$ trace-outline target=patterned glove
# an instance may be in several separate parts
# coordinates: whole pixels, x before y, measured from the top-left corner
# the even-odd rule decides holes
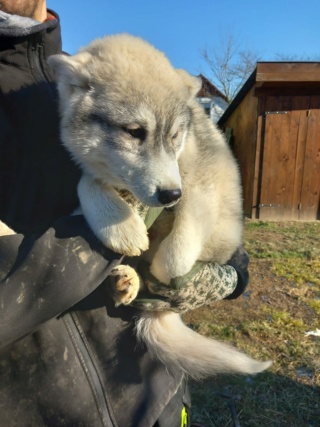
[[[165,285],[159,282],[149,271],[150,265],[143,261],[139,265],[138,270],[149,292],[141,293],[138,296],[131,304],[133,306],[142,310],[157,311],[165,311],[170,310],[181,313],[191,310],[204,305],[209,305],[216,301],[223,299],[234,292],[237,286],[238,280],[237,272],[232,266],[228,265],[221,266],[217,263],[197,262],[190,272],[187,275],[171,280],[170,285]]]
[[[140,292],[137,298],[132,301],[130,305],[142,310],[151,311],[165,311],[170,310],[181,313],[224,299],[234,299],[241,295],[247,284],[249,279],[247,268],[249,261],[248,255],[241,246],[231,258],[227,265],[222,266],[214,262],[197,262],[192,269],[187,275],[171,280],[170,285],[165,285],[158,281],[150,272],[150,266],[146,261],[139,262],[138,271],[148,289],[148,292]],[[147,210],[145,209],[140,209],[139,214],[143,217],[148,229],[162,212],[162,208],[151,208]]]

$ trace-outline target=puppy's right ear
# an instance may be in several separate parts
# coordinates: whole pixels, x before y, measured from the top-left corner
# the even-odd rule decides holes
[[[86,52],[82,52],[74,56],[69,56],[61,54],[53,55],[48,58],[47,62],[55,71],[57,78],[58,82],[86,89],[86,88],[90,87],[90,74],[86,66],[91,58],[90,54]]]
[[[200,90],[202,86],[202,80],[198,77],[192,75],[182,69],[176,69],[176,71],[182,79],[183,82],[189,93],[192,98],[196,96]]]

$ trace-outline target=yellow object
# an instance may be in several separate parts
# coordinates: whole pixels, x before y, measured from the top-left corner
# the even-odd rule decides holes
[[[187,427],[188,423],[188,415],[187,411],[185,407],[184,406],[181,412],[181,427]]]

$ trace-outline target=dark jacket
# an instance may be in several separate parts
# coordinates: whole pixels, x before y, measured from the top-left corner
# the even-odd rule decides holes
[[[61,52],[61,42],[58,18],[23,31],[0,28],[0,218],[19,234],[0,238],[0,427],[21,426],[68,426],[169,427],[180,426],[180,412],[188,399],[181,374],[170,375],[162,364],[151,360],[146,349],[136,343],[131,320],[137,313],[131,308],[115,308],[103,282],[119,257],[101,246],[87,226],[82,216],[69,216],[77,204],[76,187],[80,174],[61,144],[59,138],[56,88],[53,75],[46,62],[49,55]]]

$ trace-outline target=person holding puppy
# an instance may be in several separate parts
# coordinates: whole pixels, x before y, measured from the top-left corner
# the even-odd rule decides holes
[[[150,357],[148,350],[136,343],[132,320],[137,312],[135,307],[115,307],[109,294],[106,279],[112,270],[120,261],[120,255],[113,253],[102,245],[90,230],[83,216],[71,216],[78,203],[76,188],[81,173],[62,146],[60,140],[55,77],[47,62],[48,56],[62,52],[59,16],[55,12],[46,10],[46,0],[0,0],[0,219],[17,233],[0,237],[0,403],[1,409],[0,426],[65,426],[174,427],[190,423],[186,416],[190,403],[186,382],[181,373],[168,374],[165,366]],[[237,273],[230,278],[230,268],[221,267],[213,285],[223,290],[215,299],[234,298],[240,295],[248,281],[246,253],[239,249],[230,263]],[[149,300],[142,308],[157,309]],[[182,300],[180,305],[186,307],[186,301]]]

